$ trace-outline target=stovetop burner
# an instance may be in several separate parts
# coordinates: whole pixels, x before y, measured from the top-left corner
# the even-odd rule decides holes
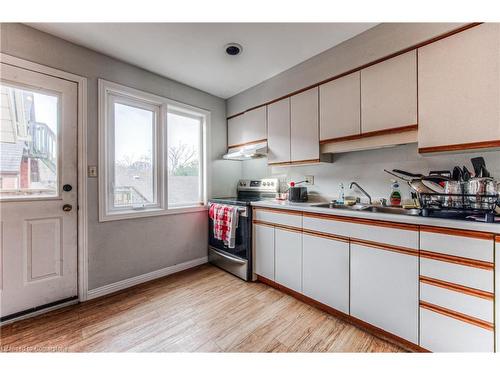
[[[248,205],[252,202],[264,200],[275,199],[279,190],[279,179],[262,179],[260,180],[239,180],[237,187],[237,197],[231,197],[213,198],[208,201],[210,202],[231,205]]]

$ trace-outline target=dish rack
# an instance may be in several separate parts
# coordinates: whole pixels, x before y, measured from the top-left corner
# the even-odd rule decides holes
[[[454,213],[460,212],[463,215],[485,215],[484,221],[489,222],[495,222],[495,209],[499,202],[499,194],[470,194],[462,193],[458,194],[442,193],[419,193],[419,199],[422,210],[422,216],[431,216],[432,213],[438,211],[445,213],[447,212]]]

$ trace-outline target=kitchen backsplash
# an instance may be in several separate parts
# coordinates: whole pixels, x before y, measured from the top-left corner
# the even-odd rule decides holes
[[[392,177],[385,173],[383,169],[400,169],[412,172],[425,174],[432,170],[452,170],[455,165],[466,166],[469,170],[474,171],[469,159],[476,156],[484,156],[487,167],[493,177],[500,178],[500,151],[496,151],[477,153],[449,154],[442,154],[430,156],[422,156],[418,154],[416,143],[389,148],[340,154],[334,155],[334,162],[330,164],[286,167],[271,167],[267,165],[267,158],[255,159],[242,162],[242,178],[254,178],[277,177],[282,183],[282,189],[286,189],[288,181],[301,181],[305,175],[314,176],[314,185],[308,186],[308,190],[311,200],[329,200],[337,197],[339,184],[343,182],[346,195],[363,196],[359,191],[350,191],[349,186],[350,182],[357,181],[374,199],[383,198],[389,198]],[[405,182],[399,180],[403,198],[410,198],[410,189]]]

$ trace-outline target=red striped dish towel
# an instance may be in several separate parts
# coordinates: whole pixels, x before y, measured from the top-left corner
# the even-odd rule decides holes
[[[214,238],[223,241],[225,245],[231,248],[235,248],[236,231],[238,224],[238,212],[236,207],[213,203],[211,203],[209,211],[209,217],[214,221],[213,230]]]

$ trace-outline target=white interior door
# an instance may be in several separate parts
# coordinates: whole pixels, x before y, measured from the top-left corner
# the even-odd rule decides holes
[[[0,171],[0,231],[1,243],[0,288],[0,314],[2,318],[69,298],[77,296],[77,84],[72,82],[2,63],[0,79],[1,96]]]

